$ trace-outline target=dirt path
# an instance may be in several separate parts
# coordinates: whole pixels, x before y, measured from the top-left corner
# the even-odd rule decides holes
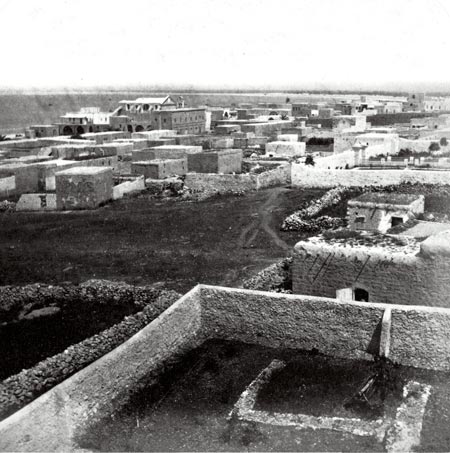
[[[280,194],[288,189],[281,187],[267,191],[268,197],[265,203],[259,208],[257,217],[242,231],[238,242],[240,247],[245,248],[251,248],[254,241],[260,231],[266,232],[274,243],[280,248],[285,251],[290,250],[291,247],[283,240],[279,236],[275,230],[271,228],[270,224],[272,219],[272,211],[279,206],[278,202],[278,198]]]

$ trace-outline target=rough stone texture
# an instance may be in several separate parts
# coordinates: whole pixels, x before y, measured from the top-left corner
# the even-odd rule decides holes
[[[257,175],[257,189],[282,185],[289,185],[291,182],[291,163],[284,163],[271,170],[261,173]]]
[[[369,358],[370,354],[378,350],[377,327],[383,316],[383,306],[346,303],[308,296],[292,296],[278,294],[210,287],[201,287],[202,313],[202,322],[210,337],[260,344],[267,346],[310,350],[315,348],[322,352],[344,357]]]
[[[288,257],[264,269],[251,278],[244,281],[242,287],[246,289],[264,291],[272,291],[283,292],[287,287],[292,286],[292,278],[291,274],[292,258]]]
[[[244,174],[223,174],[191,173],[187,173],[185,180],[185,187],[193,193],[207,193],[211,195],[217,194],[238,193],[253,190],[255,190],[257,186],[257,179],[256,175]]]
[[[290,164],[286,163],[279,166],[274,169],[258,174],[249,173],[241,174],[220,174],[198,173],[187,173],[185,180],[185,187],[195,194],[203,194],[206,196],[212,196],[216,194],[239,194],[248,191],[255,190],[259,190],[263,188],[288,184],[290,183]]]
[[[145,190],[145,180],[143,176],[137,178],[133,181],[126,181],[113,187],[113,198],[114,200],[122,198],[126,195],[129,194]]]
[[[405,400],[397,410],[396,419],[394,423],[387,432],[386,441],[386,449],[388,453],[412,451],[414,447],[418,447],[420,444],[423,419],[428,398],[431,392],[431,386],[411,381],[405,386],[403,396]]]
[[[199,345],[203,339],[201,335],[200,305],[195,291],[184,296],[155,320],[123,344],[59,385],[0,423],[0,450],[29,451],[70,451],[75,448],[74,439],[77,433],[96,417],[109,415],[129,398],[130,389],[135,389],[152,381],[164,365],[175,357]]]
[[[365,194],[348,201],[347,217],[350,229],[355,230],[377,231],[385,233],[392,227],[392,217],[401,218],[404,223],[413,218],[417,215],[424,212],[425,197],[422,195],[415,195],[401,194],[400,197],[406,200],[396,202],[396,197],[400,195],[390,193],[386,196],[380,193],[374,193],[372,194]]]
[[[37,193],[35,194],[23,194],[20,198],[16,205],[16,211],[49,211],[56,210],[57,206],[56,199],[56,194]]]
[[[397,185],[403,183],[441,184],[446,185],[450,179],[450,171],[406,170],[360,170],[356,169],[350,170],[332,170],[311,168],[302,164],[292,164],[292,185],[295,187],[318,188],[332,188],[340,185],[352,187]]]
[[[405,307],[396,307],[392,309],[391,318],[390,358],[392,361],[412,366],[432,369],[434,368],[448,370],[450,369],[450,355],[448,338],[450,330],[450,314],[449,310],[436,308],[432,310],[425,307],[415,307],[411,310]]]
[[[183,191],[184,183],[182,179],[177,177],[170,177],[163,179],[146,179],[145,184],[148,191],[153,195],[160,195],[168,191],[173,195],[177,195]]]
[[[448,295],[450,291],[450,262],[447,256],[435,255],[432,260],[422,255],[418,244],[415,252],[398,245],[397,250],[388,248],[384,245],[376,246],[359,246],[346,239],[342,243],[322,241],[317,243],[310,241],[299,242],[295,247],[292,271],[293,279],[293,293],[335,298],[337,290],[345,288],[361,288],[368,291],[370,302],[396,304],[450,307]]]
[[[266,144],[265,154],[269,156],[290,156],[288,157],[304,156],[305,154],[306,145],[304,142],[284,141],[275,141]]]
[[[113,198],[113,185],[112,168],[108,167],[76,167],[71,169],[56,173],[56,186],[57,206],[58,210],[73,209],[94,209]]]
[[[110,156],[108,157],[90,158],[90,159],[75,161],[77,160],[69,160],[59,159],[39,164],[38,185],[38,189],[34,192],[43,191],[56,191],[56,181],[55,174],[60,171],[76,167],[88,167],[92,166],[97,167],[111,167],[114,172],[118,165],[118,156]]]
[[[385,310],[391,307],[391,359],[401,364],[438,370],[450,370],[450,345],[447,338],[450,326],[450,309],[418,307],[340,301],[316,297],[278,294],[200,285],[186,294],[154,321],[116,349],[60,384],[12,416],[0,423],[0,450],[61,451],[76,448],[74,437],[98,418],[108,416],[127,401],[131,392],[157,379],[157,374],[165,364],[208,339],[228,339],[267,346],[310,350],[314,348],[323,353],[348,358],[369,358],[380,350],[380,324]],[[284,425],[288,419],[282,418],[273,422]]]
[[[221,173],[225,174],[232,173],[241,173],[242,169],[242,159],[243,155],[242,150],[234,149],[229,150],[211,151],[207,151],[188,155],[188,171],[198,173]]]
[[[122,321],[95,335],[69,347],[60,353],[41,361],[31,368],[23,370],[19,373],[9,377],[0,383],[0,420],[13,413],[70,376],[109,352],[146,326],[180,297],[177,293],[149,287],[135,287],[121,283],[90,281],[82,285],[68,289],[55,287],[47,288],[47,295],[55,295],[57,298],[46,302],[59,305],[36,309],[30,309],[26,306],[18,318],[27,319],[53,311],[60,311],[64,304],[78,302],[80,295],[85,295],[83,302],[92,306],[105,304],[116,305],[123,303],[129,303],[131,298],[134,305],[143,310],[130,316],[126,316]],[[65,296],[61,299],[61,290]]]
[[[163,160],[141,161],[133,162],[131,165],[131,172],[135,175],[143,175],[145,179],[162,179],[176,175],[182,176],[186,174],[187,170],[187,161],[185,157],[181,159],[169,159]]]

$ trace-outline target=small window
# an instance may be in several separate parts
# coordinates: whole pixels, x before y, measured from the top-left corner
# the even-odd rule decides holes
[[[403,218],[401,217],[397,217],[393,216],[391,219],[391,223],[392,227],[394,227],[403,223]]]
[[[353,295],[355,297],[353,297],[355,301],[369,302],[369,295],[368,291],[362,288],[354,288]]]
[[[365,223],[365,216],[357,216],[355,219],[355,223],[357,223],[361,224]]]

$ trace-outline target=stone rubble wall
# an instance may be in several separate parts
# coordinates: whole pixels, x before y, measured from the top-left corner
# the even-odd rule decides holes
[[[264,188],[290,184],[291,167],[290,163],[285,163],[275,168],[259,174],[246,173],[242,174],[219,174],[197,173],[187,173],[185,180],[185,188],[195,194],[202,194],[206,196],[212,196],[218,194],[239,194],[254,190],[259,190]]]
[[[163,367],[186,352],[200,345],[203,341],[200,331],[200,307],[194,291],[185,295],[156,318],[160,311],[143,312],[128,319],[99,335],[68,349],[52,362],[57,369],[66,368],[58,378],[58,382],[66,378],[75,371],[70,363],[79,364],[88,356],[89,361],[97,360],[0,423],[0,450],[57,451],[73,451],[76,434],[98,417],[108,416],[129,399],[131,390],[137,390],[154,381]],[[29,376],[28,384],[32,385],[33,379],[41,379],[44,372],[44,384],[46,369],[35,368],[37,377]],[[49,363],[41,362],[42,366],[49,366]],[[53,370],[47,369],[53,377]]]

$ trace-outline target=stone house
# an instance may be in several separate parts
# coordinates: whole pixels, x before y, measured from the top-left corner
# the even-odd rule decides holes
[[[390,228],[407,221],[424,212],[424,195],[385,193],[374,193],[367,193],[348,201],[347,208],[347,216],[349,228],[352,230],[376,231],[382,233],[386,233]]]

